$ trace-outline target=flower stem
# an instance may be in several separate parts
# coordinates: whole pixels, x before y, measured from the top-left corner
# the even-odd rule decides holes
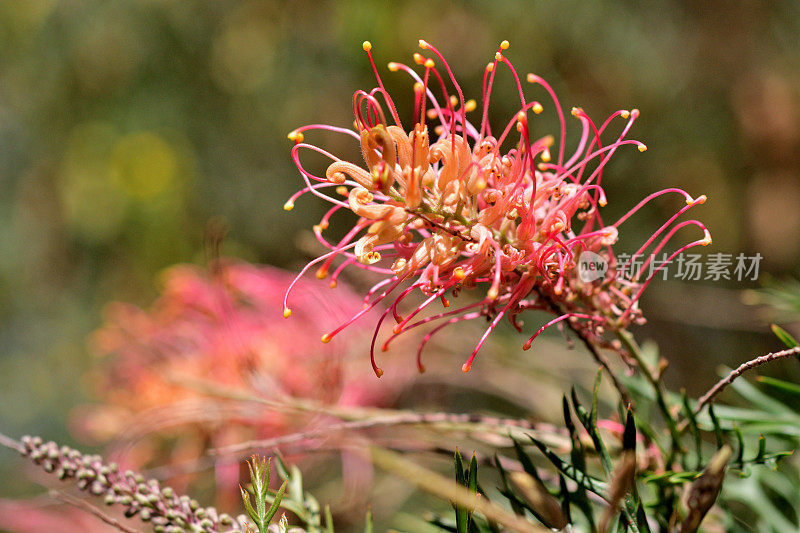
[[[632,334],[626,330],[622,329],[617,331],[617,336],[628,350],[638,365],[645,377],[652,386],[654,390],[657,404],[668,427],[672,441],[671,451],[667,463],[670,464],[674,458],[676,452],[681,449],[680,440],[680,434],[677,427],[677,423],[668,408],[665,397],[661,388],[660,379],[656,377],[652,370],[645,360],[640,348],[634,339]]]

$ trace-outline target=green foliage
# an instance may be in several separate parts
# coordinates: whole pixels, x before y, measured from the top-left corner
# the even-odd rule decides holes
[[[267,529],[273,517],[279,508],[288,480],[285,480],[276,493],[270,494],[269,488],[271,471],[271,460],[253,454],[248,464],[251,482],[251,488],[255,502],[255,508],[251,501],[251,496],[245,488],[240,486],[241,495],[246,511],[258,528],[258,533],[267,533]],[[266,507],[269,498],[270,506]]]
[[[585,407],[576,388],[562,399],[564,429],[569,438],[569,450],[556,448],[530,435],[526,440],[513,439],[511,450],[497,450],[492,463],[499,478],[498,494],[513,512],[547,528],[560,529],[568,523],[587,531],[651,531],[655,527],[686,532],[696,531],[705,519],[724,527],[741,527],[737,520],[749,520],[765,531],[788,531],[800,528],[800,497],[796,490],[800,475],[796,462],[781,462],[798,443],[800,386],[772,378],[759,378],[761,382],[787,397],[787,402],[767,394],[741,378],[730,386],[747,401],[748,407],[715,404],[695,415],[695,402],[686,395],[663,391],[664,404],[677,413],[675,433],[679,436],[673,462],[665,466],[644,456],[670,448],[672,434],[665,426],[641,423],[634,405],[646,405],[657,394],[646,378],[634,377],[627,380],[636,403],[621,411],[626,419],[616,440],[597,421],[606,419],[598,399],[599,379],[594,382],[590,407]],[[438,517],[430,522],[443,530],[461,533],[486,530],[469,510],[455,506],[455,522]],[[455,482],[474,491],[477,486],[477,464],[474,458],[465,470],[460,452],[455,451]],[[520,471],[509,470],[515,459]],[[726,512],[714,511],[715,505]]]

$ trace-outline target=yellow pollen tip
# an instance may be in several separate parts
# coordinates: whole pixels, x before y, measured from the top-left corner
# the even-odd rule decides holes
[[[421,65],[425,62],[425,57],[420,54],[415,52],[413,55],[414,62]]]
[[[419,373],[425,373],[426,369],[427,368],[423,365],[421,363],[418,367]]]
[[[399,66],[398,63],[393,62],[389,62],[387,66],[390,71],[394,72],[399,70]]]
[[[317,279],[323,279],[327,277],[328,273],[328,272],[327,268],[322,267],[316,271],[316,275]]]
[[[526,81],[529,83],[534,83],[536,82],[538,78],[539,77],[532,73],[528,73],[526,76]]]
[[[335,280],[331,280],[329,286],[331,289],[335,289],[337,286],[337,281]]]
[[[488,72],[491,72],[494,68],[494,64],[492,63],[488,63],[485,70]]]
[[[531,343],[527,342],[522,346],[523,350],[529,350],[531,346]]]
[[[548,148],[545,148],[542,153],[541,156],[542,161],[546,163],[550,161],[551,159],[551,154]]]
[[[540,103],[536,102],[532,107],[532,109],[535,114],[539,114],[543,111],[543,107]]]
[[[645,144],[641,143],[640,142],[637,146],[637,147],[640,152],[644,152],[647,150],[647,146]]]
[[[500,45],[501,50],[505,50],[509,48],[510,44],[508,40],[503,40]]]
[[[543,163],[539,163],[537,166],[537,167],[540,171],[544,171],[547,170],[548,166]]]
[[[687,204],[690,205],[697,205],[705,203],[707,199],[706,195],[702,195],[697,198],[692,200],[688,199],[687,200]]]
[[[288,307],[284,307],[283,314],[284,318],[289,318],[291,315],[292,311]]]
[[[476,109],[477,105],[476,101],[474,99],[470,99],[465,103],[464,108],[465,112],[470,112]]]
[[[370,42],[368,41],[364,41],[362,44],[362,46],[363,50],[368,52],[371,50],[372,46]]]
[[[381,378],[384,373],[382,369],[378,368],[376,370],[375,368],[375,373],[378,378]]]
[[[571,110],[571,112],[572,116],[577,117],[581,114],[582,110],[582,109],[577,107],[573,107]]]
[[[487,292],[487,297],[491,300],[495,300],[498,296],[498,289],[495,287],[491,287]]]
[[[471,365],[467,363],[464,363],[462,366],[462,371],[463,373],[467,373],[470,371],[471,367]]]
[[[454,95],[451,95],[449,100],[451,105],[455,108],[459,102],[458,98]]]
[[[303,142],[304,138],[303,132],[299,132],[295,130],[287,134],[287,138],[292,141],[296,143],[298,143]]]
[[[704,246],[710,245],[712,242],[712,238],[709,231],[707,229],[703,231],[705,234],[703,239],[700,244]]]
[[[418,93],[423,91],[424,90],[424,86],[422,83],[418,82],[416,82],[413,87],[413,90]]]
[[[503,57],[501,53],[499,52],[498,51],[495,55],[495,60],[499,61],[503,61]]]
[[[622,110],[620,113],[620,116],[625,119],[628,119],[630,116],[630,111],[626,110]]]
[[[323,230],[328,228],[329,224],[326,220],[322,220],[318,226]]]
[[[346,186],[338,186],[335,190],[337,193],[341,195],[346,197],[349,196],[349,192]]]
[[[604,198],[600,198],[598,202],[598,204],[602,207],[606,206],[607,204],[607,200]]]
[[[420,48],[423,49],[428,49],[429,45],[425,40],[421,39],[418,42]]]
[[[460,281],[466,277],[466,273],[462,267],[457,267],[453,270],[453,274],[456,279]]]
[[[519,122],[526,122],[526,115],[524,111],[521,111],[517,113],[516,117]]]
[[[402,331],[402,326],[399,324],[398,324],[393,327],[393,333],[396,335],[400,334]]]
[[[434,68],[435,64],[433,60],[429,58],[426,61],[425,59],[424,66],[427,68]]]
[[[284,204],[283,209],[287,211],[291,211],[294,207],[294,203],[290,200]]]
[[[328,343],[331,341],[332,337],[331,335],[326,333],[322,335],[321,340],[322,343]]]

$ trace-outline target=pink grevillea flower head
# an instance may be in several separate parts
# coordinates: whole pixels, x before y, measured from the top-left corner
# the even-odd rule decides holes
[[[376,383],[364,357],[348,357],[348,344],[320,346],[311,325],[332,328],[361,309],[361,298],[343,286],[340,299],[323,299],[311,281],[297,284],[296,321],[285,323],[280,317],[284,291],[293,276],[278,269],[222,259],[213,270],[190,265],[173,266],[165,272],[163,293],[148,309],[118,302],[107,307],[104,324],[92,335],[91,350],[102,358],[91,378],[99,403],[79,409],[73,418],[78,434],[98,441],[113,437],[119,444],[140,443],[116,459],[137,466],[156,458],[158,438],[168,435],[177,438],[177,444],[169,447],[170,459],[193,460],[208,446],[222,446],[255,438],[269,438],[306,429],[308,425],[325,422],[325,416],[259,407],[220,399],[204,392],[203,383],[279,403],[297,401],[341,408],[391,405],[405,380],[401,379],[390,385]],[[362,343],[366,332],[351,331],[350,343]],[[238,484],[238,465],[231,462],[230,481]]]
[[[689,248],[712,242],[706,227],[697,220],[676,221],[686,210],[705,201],[673,187],[649,195],[613,224],[604,222],[599,211],[607,202],[602,183],[604,167],[616,151],[629,145],[643,152],[647,146],[626,136],[640,113],[636,110],[619,110],[598,125],[581,108],[571,108],[582,132],[576,146],[567,146],[564,111],[549,83],[532,73],[523,78],[528,85],[542,87],[561,124],[557,135],[533,136],[531,119],[545,109],[545,104],[526,98],[522,80],[505,54],[510,44],[503,40],[484,72],[480,104],[466,99],[447,62],[433,45],[420,39],[421,52],[412,55],[417,68],[392,61],[387,68],[411,77],[415,104],[410,127],[405,125],[374,64],[369,41],[363,45],[378,81],[375,89],[356,91],[353,97],[353,129],[315,124],[296,129],[288,135],[295,143],[291,153],[306,186],[288,200],[285,209],[291,209],[298,197],[309,192],[333,205],[313,231],[328,252],[309,263],[296,279],[318,264],[317,277],[325,278],[333,268],[332,287],[343,268],[353,266],[384,276],[366,295],[364,309],[321,337],[325,343],[382,301],[389,303],[376,327],[372,345],[374,372],[382,374],[374,359],[375,341],[385,320],[390,314],[396,323],[383,349],[397,336],[426,324],[438,324],[420,341],[417,366],[424,371],[419,354],[432,335],[448,324],[483,317],[490,323],[462,368],[466,373],[487,337],[504,317],[522,332],[517,316],[527,309],[544,309],[557,316],[534,332],[524,347],[546,328],[564,321],[590,341],[604,345],[603,334],[644,320],[637,302],[658,268],[645,279],[626,279],[613,251],[621,225],[652,199],[670,193],[678,194],[686,203],[654,233],[633,256],[660,253],[679,229],[690,224],[699,228],[703,236],[672,251],[672,257]],[[518,91],[520,107],[499,133],[492,132],[488,118],[493,84],[500,69],[507,69]],[[349,162],[305,140],[307,132],[320,129],[341,133],[360,145],[364,162]],[[579,255],[588,250],[608,264],[608,271],[602,279],[583,281],[577,267]],[[330,241],[322,234],[332,215],[347,210],[358,218],[341,240]],[[331,159],[324,176],[315,176],[304,167],[300,154],[311,150]],[[453,307],[449,298],[466,290],[478,294],[477,300]],[[292,314],[288,302],[291,286],[284,301],[284,316]],[[421,302],[405,303],[411,294],[422,294]],[[475,112],[476,121],[469,121],[466,114]]]

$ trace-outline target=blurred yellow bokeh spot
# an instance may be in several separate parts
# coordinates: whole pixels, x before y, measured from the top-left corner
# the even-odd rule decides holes
[[[181,168],[180,156],[174,146],[157,133],[146,131],[122,135],[113,125],[103,122],[88,122],[76,126],[70,134],[63,157],[58,182],[59,195],[66,224],[77,237],[94,243],[107,242],[115,238],[122,230],[125,219],[134,204],[148,205],[157,198],[174,191],[178,185]]]
[[[219,87],[232,94],[251,94],[262,88],[274,76],[273,67],[276,30],[270,5],[246,4],[231,12],[222,23],[220,32],[213,39],[210,65],[212,77]]]
[[[71,232],[81,239],[96,243],[108,241],[119,233],[125,214],[127,202],[125,191],[115,182],[109,178],[109,156],[118,137],[118,133],[112,125],[102,122],[89,122],[78,125],[70,132],[62,162],[58,183],[59,195],[65,221]]]
[[[178,170],[178,156],[170,144],[157,134],[150,132],[139,132],[122,137],[114,146],[110,164],[111,176],[123,189],[131,197],[139,199],[149,199],[164,191],[175,181]]]

